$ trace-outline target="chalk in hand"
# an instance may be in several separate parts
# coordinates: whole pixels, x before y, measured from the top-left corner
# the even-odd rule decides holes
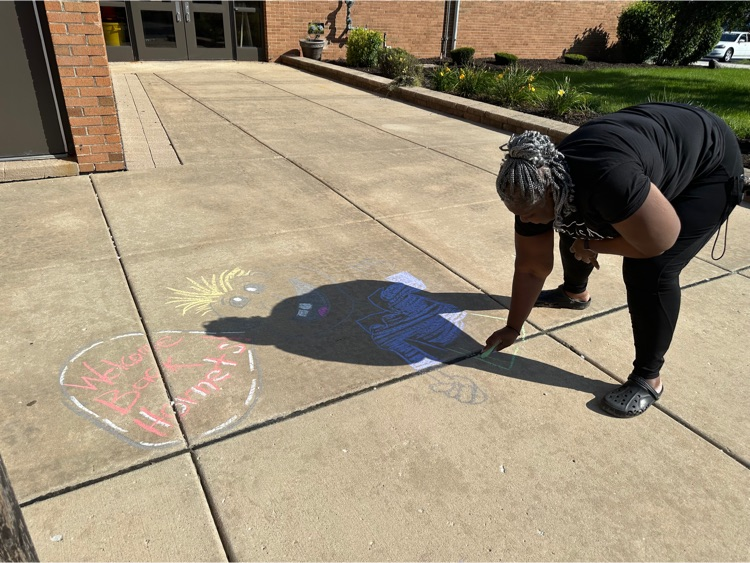
[[[485,358],[487,357],[493,352],[497,345],[497,344],[498,343],[494,344],[489,348],[480,354],[480,358]]]

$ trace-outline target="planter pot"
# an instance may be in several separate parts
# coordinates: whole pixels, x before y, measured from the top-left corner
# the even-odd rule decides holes
[[[317,60],[321,60],[322,53],[327,41],[323,39],[303,39],[299,41],[303,57]]]

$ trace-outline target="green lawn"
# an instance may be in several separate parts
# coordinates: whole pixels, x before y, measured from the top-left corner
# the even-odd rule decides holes
[[[570,79],[571,85],[580,91],[589,92],[592,107],[601,113],[609,113],[628,106],[651,101],[671,101],[699,105],[721,116],[734,130],[739,138],[750,138],[750,69],[711,69],[704,67],[664,67],[642,68],[624,67],[620,69],[576,70],[569,72],[543,72],[538,75],[537,82],[541,87],[549,78],[561,82],[567,75]]]

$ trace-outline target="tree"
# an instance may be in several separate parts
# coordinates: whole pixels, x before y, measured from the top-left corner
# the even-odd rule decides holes
[[[679,65],[686,65],[696,61],[710,52],[720,38],[723,26],[730,22],[735,23],[743,19],[746,21],[750,11],[750,1],[667,1],[657,3],[660,9],[673,18],[672,33],[671,39],[665,50],[656,59],[657,64],[674,66]]]
[[[701,1],[697,0],[679,1],[664,1],[646,0],[630,6],[621,15],[618,24],[618,37],[622,44],[625,56],[637,63],[652,58],[658,65],[686,65],[696,61],[710,52],[721,37],[722,28],[744,29],[750,21],[750,1]]]

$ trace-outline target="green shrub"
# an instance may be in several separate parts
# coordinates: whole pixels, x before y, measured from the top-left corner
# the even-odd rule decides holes
[[[625,8],[619,17],[617,28],[617,36],[622,49],[623,56],[627,62],[639,63],[658,57],[666,48],[670,40],[672,32],[671,19],[655,2],[639,1]]]
[[[589,60],[585,55],[577,54],[572,54],[568,53],[563,56],[564,61],[566,64],[579,65],[583,65]]]
[[[383,34],[375,30],[371,30],[366,28],[354,28],[349,31],[347,42],[346,61],[348,66],[353,67],[368,68],[377,66],[378,62],[378,55],[383,45]]]
[[[535,96],[536,89],[533,83],[537,77],[534,72],[517,64],[511,64],[501,73],[497,73],[492,85],[488,89],[488,95],[491,101],[500,105],[511,107],[518,107],[533,100]]]
[[[458,66],[465,66],[471,63],[473,60],[475,49],[471,47],[461,47],[452,50],[448,53],[453,62]]]
[[[555,117],[562,117],[574,113],[583,113],[590,112],[590,108],[588,102],[589,93],[580,91],[571,85],[570,78],[566,76],[562,83],[555,80],[545,84],[545,88],[538,96],[537,103],[537,107],[547,113]]]
[[[508,53],[502,52],[494,53],[495,63],[499,65],[508,65],[518,62],[518,56]]]
[[[401,48],[386,48],[380,50],[379,57],[379,70],[385,77],[393,79],[395,84],[401,86],[416,86],[421,85],[423,76],[423,67],[420,61],[414,56]]]

